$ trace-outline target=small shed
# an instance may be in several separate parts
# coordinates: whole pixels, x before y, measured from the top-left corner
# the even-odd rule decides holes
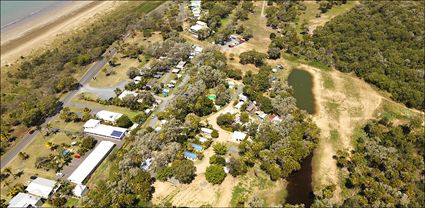
[[[201,132],[209,135],[213,132],[213,130],[208,128],[201,128]]]
[[[81,184],[77,184],[73,190],[72,191],[73,195],[77,197],[81,197],[84,196],[87,191],[88,191],[87,186]]]
[[[200,145],[192,143],[189,144],[194,148],[192,149],[195,149],[197,151],[203,151],[203,147]]]
[[[183,153],[185,158],[191,160],[196,160],[198,159],[198,155],[195,153],[188,151],[184,151],[184,153]]]

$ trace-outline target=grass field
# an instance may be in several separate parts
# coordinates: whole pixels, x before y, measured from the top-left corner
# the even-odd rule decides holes
[[[23,160],[17,156],[5,167],[11,169],[12,173],[17,173],[19,170],[24,172],[22,176],[11,181],[10,182],[11,176],[6,181],[9,181],[9,186],[12,187],[17,184],[26,184],[26,182],[30,180],[30,176],[35,175],[46,178],[51,179],[55,179],[55,171],[53,170],[48,171],[41,169],[34,168],[35,162],[37,157],[46,156],[50,154],[56,154],[56,152],[50,150],[46,144],[51,141],[54,144],[63,144],[61,143],[70,144],[72,139],[64,133],[59,132],[59,133],[47,136],[40,134],[35,138],[31,144],[26,147],[23,151],[29,155],[29,159]],[[5,185],[5,181],[1,182],[1,194],[2,198],[6,198],[9,187]]]
[[[121,81],[129,79],[127,75],[128,74],[126,74],[130,67],[138,67],[139,63],[137,59],[124,58],[120,58],[118,61],[119,65],[115,67],[112,67],[113,73],[108,76],[106,74],[103,69],[98,72],[96,76],[96,80],[91,80],[89,84],[90,86],[95,87],[112,87],[116,85]],[[109,69],[110,65],[105,65],[104,69]],[[120,56],[120,53],[115,56]]]

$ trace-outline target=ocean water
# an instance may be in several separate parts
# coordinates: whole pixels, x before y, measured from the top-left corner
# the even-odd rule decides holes
[[[26,19],[31,18],[43,12],[61,5],[65,3],[65,1],[2,1],[0,2],[1,14],[0,12],[1,18],[1,29],[4,29],[9,26],[13,24]]]

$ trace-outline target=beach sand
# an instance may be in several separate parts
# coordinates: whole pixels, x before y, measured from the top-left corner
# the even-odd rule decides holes
[[[1,66],[13,63],[21,56],[27,56],[36,51],[51,44],[55,38],[66,32],[80,28],[91,23],[99,15],[109,11],[122,3],[118,1],[78,1],[54,11],[50,11],[46,14],[19,24],[13,25],[1,32]]]

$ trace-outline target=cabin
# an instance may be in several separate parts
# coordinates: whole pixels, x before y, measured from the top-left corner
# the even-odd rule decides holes
[[[192,143],[190,143],[190,144],[194,150],[199,151],[203,151],[203,147],[200,145]]]
[[[248,97],[244,95],[242,93],[238,95],[238,97],[240,101],[244,101],[244,102],[248,101]]]
[[[240,110],[241,108],[244,104],[244,103],[245,102],[241,101],[239,102],[238,102],[235,106],[236,109]]]
[[[193,161],[198,159],[198,155],[195,153],[188,151],[184,151],[183,154],[186,159],[193,160]]]
[[[137,76],[133,78],[134,83],[137,84],[142,80],[142,77],[141,76]]]
[[[267,114],[262,111],[256,111],[257,116],[262,120],[264,120],[267,116]]]
[[[212,134],[213,130],[208,128],[201,128],[201,132],[205,134],[210,135]]]
[[[175,68],[182,70],[184,67],[186,63],[186,61],[180,61],[176,66]]]

